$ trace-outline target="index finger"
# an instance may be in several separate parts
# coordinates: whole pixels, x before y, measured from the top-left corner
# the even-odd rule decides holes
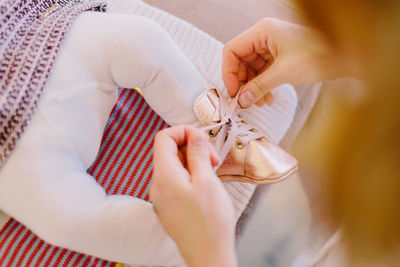
[[[222,77],[230,96],[233,97],[235,96],[239,88],[240,84],[238,76],[240,62],[239,60],[232,51],[227,48],[225,50],[225,47],[223,52],[222,71]]]
[[[154,146],[154,155],[158,158],[165,158],[167,159],[173,156],[178,154],[178,147],[186,145],[190,136],[198,134],[202,131],[194,127],[185,125],[178,126],[172,127],[159,131],[156,136]]]
[[[231,97],[234,97],[239,89],[240,85],[239,75],[241,59],[255,52],[254,45],[254,41],[256,41],[257,33],[253,27],[252,27],[239,35],[233,39],[225,45],[223,50],[222,69],[222,76],[225,84]]]
[[[179,152],[183,152],[181,147],[185,148],[189,140],[204,135],[202,131],[191,126],[178,126],[166,129],[159,132],[156,137],[154,147],[154,169],[155,173],[159,171],[169,173],[172,175],[160,175],[163,176],[167,176],[167,179],[177,179],[182,180],[182,176],[189,177],[190,174],[183,164],[180,157]],[[215,165],[219,163],[219,160],[217,155],[205,138],[205,142],[207,142],[206,152],[208,156],[210,165]]]
[[[178,147],[187,144],[187,139],[185,131],[185,126],[175,126],[177,127],[172,127],[162,130],[158,132],[155,138],[154,145],[154,157],[168,161],[178,159]]]
[[[178,126],[165,129],[157,133],[154,143],[154,153],[153,157],[154,163],[154,179],[153,183],[158,183],[158,173],[168,172],[169,175],[159,175],[173,182],[178,179],[180,184],[182,180],[186,180],[183,183],[189,182],[188,179],[182,179],[182,177],[188,177],[188,173],[182,164],[178,154],[178,147],[186,144],[185,126]]]

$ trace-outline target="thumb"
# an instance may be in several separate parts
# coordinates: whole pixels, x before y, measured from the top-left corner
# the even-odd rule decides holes
[[[242,108],[246,108],[249,107],[263,97],[271,90],[279,85],[283,84],[277,76],[276,65],[277,61],[274,64],[254,78],[246,83],[240,93],[239,99],[239,103]]]
[[[203,174],[207,174],[212,170],[212,166],[210,150],[208,144],[208,142],[204,134],[200,131],[193,131],[188,138],[188,142],[186,154],[186,158],[189,172],[194,176],[202,176]]]

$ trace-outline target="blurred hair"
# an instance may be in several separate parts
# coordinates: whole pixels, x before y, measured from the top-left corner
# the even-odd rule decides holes
[[[343,226],[344,240],[349,250],[351,266],[390,257],[399,259],[400,231],[400,0],[298,0],[299,5],[309,23],[323,32],[339,57],[343,57],[343,68],[351,67],[365,83],[364,90],[357,100],[348,97],[343,91],[329,92],[329,100],[324,107],[324,111],[323,126],[312,131],[319,131],[317,135],[313,134],[313,142],[307,142],[307,151],[305,157],[306,164],[312,164],[322,179],[331,219]]]

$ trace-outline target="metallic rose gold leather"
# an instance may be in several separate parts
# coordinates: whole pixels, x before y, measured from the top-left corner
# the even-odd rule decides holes
[[[239,176],[244,176],[245,174],[245,151],[246,151],[245,147],[242,149],[238,149],[235,144],[238,142],[238,138],[236,138],[236,142],[233,144],[231,149],[225,159],[223,163],[218,169],[216,172],[219,177],[222,176],[229,176],[233,174]]]
[[[220,97],[217,90],[213,89],[210,89],[210,90],[204,93],[198,97],[195,101],[194,106],[194,110],[195,114],[200,122],[205,126],[211,125],[217,123],[219,119],[220,121],[221,116],[220,113],[219,106],[216,106],[212,103],[218,103]]]
[[[277,145],[272,143],[263,137],[259,139],[250,141],[247,145],[240,145],[240,140],[238,136],[236,140],[223,163],[216,172],[221,180],[238,181],[243,181],[258,184],[265,184],[278,182],[284,179],[297,170],[297,160],[292,156],[286,152]],[[198,97],[194,104],[194,111],[198,119],[205,127],[219,122],[221,117],[219,106],[214,103],[219,103],[220,95],[216,89],[211,89]],[[215,144],[215,137],[210,136],[210,141]]]
[[[287,175],[297,169],[297,160],[277,145],[270,142],[265,138],[262,138],[258,140],[250,141],[247,147],[245,171],[245,176],[251,178],[258,180],[262,180],[267,179],[272,182],[275,180],[279,180]]]

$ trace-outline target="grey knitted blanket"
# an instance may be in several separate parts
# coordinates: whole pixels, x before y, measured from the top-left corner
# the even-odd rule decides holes
[[[27,126],[35,111],[39,99],[50,73],[63,39],[75,17],[80,13],[87,10],[98,11],[105,11],[106,3],[100,0],[60,0],[56,1],[48,0],[0,0],[0,168],[12,151]]]

